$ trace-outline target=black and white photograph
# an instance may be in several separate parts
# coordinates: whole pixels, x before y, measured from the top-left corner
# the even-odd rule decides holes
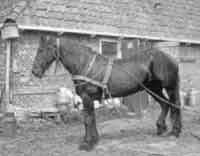
[[[142,156],[200,156],[200,0],[0,0],[0,156]]]

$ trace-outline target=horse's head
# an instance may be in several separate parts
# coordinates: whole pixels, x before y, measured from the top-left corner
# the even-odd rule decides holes
[[[35,59],[33,63],[32,72],[35,76],[41,78],[50,65],[57,57],[58,56],[57,51],[56,38],[47,36],[41,36],[39,43],[39,45]]]

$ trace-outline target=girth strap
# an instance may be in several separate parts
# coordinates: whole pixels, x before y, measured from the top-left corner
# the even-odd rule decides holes
[[[97,86],[102,88],[106,88],[106,86],[100,82],[92,79],[85,76],[79,75],[75,75],[71,78],[74,80],[80,80],[85,81]]]

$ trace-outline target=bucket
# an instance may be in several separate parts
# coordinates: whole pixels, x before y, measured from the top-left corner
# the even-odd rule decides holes
[[[19,36],[18,27],[16,23],[5,23],[2,28],[1,33],[2,35],[2,39],[7,39],[18,38]]]

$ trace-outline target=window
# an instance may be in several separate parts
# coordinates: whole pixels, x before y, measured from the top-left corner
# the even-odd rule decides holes
[[[102,38],[104,39],[100,39],[99,46],[100,49],[99,50],[100,53],[106,56],[110,57],[114,57],[120,59],[122,57],[121,52],[121,44],[120,40],[110,39],[106,39]]]

